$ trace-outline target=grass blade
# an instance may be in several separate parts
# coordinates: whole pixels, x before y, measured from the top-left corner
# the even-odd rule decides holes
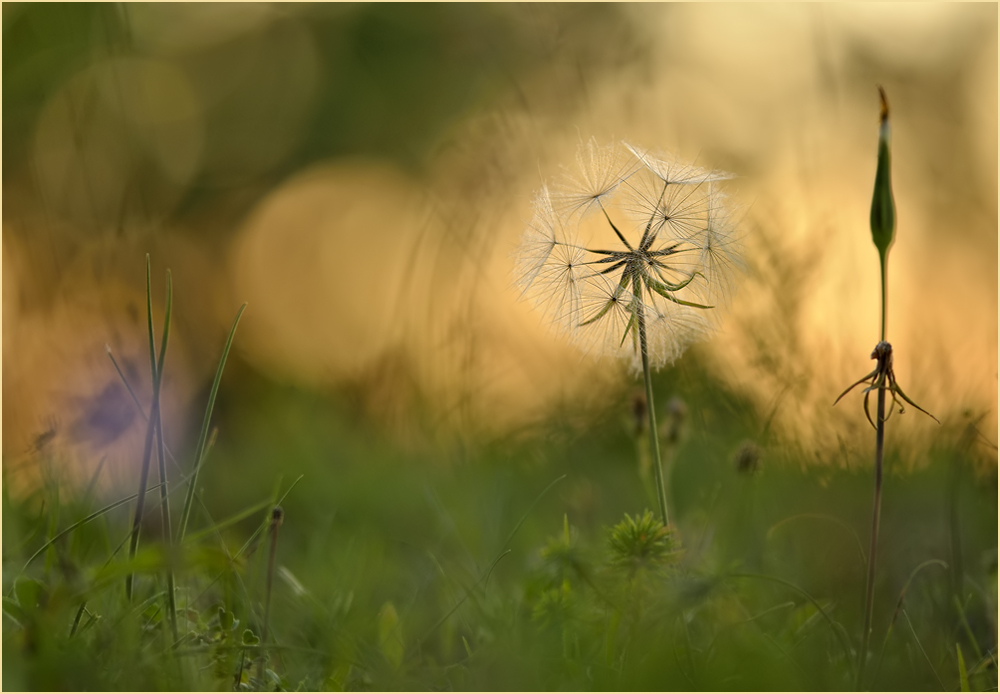
[[[917,646],[935,677],[942,691],[948,691],[938,673],[922,644],[905,609],[903,609],[902,614],[906,621],[912,635]]]
[[[828,623],[841,644],[849,663],[852,659],[852,651],[850,643],[845,634],[842,626],[831,617],[817,600],[806,591],[793,583],[777,577],[762,574],[742,573],[727,574],[731,578],[753,578],[767,580],[778,583],[794,590],[808,599]]]
[[[90,522],[119,507],[128,503],[137,498],[138,494],[134,494],[107,505],[72,524],[49,539],[37,550],[31,555],[15,578],[14,582],[24,574],[30,564],[39,556],[60,539],[83,525]],[[14,590],[12,587],[10,593]]]
[[[194,468],[186,494],[178,531],[178,540],[184,540],[192,508],[197,481],[207,440],[211,417],[220,382],[227,358],[232,345],[238,323],[247,305],[245,302],[237,312],[222,353],[210,393],[194,458]]]
[[[885,653],[886,648],[898,617],[902,610],[907,591],[911,583],[919,572],[926,567],[934,565],[938,565],[947,570],[948,566],[944,561],[933,559],[921,563],[910,573],[901,591],[893,614],[885,636],[874,676],[871,681],[870,685],[873,689],[878,678]]]
[[[272,513],[268,513],[262,523],[254,533],[250,536],[236,553],[230,557],[229,564],[229,570],[235,564],[236,560],[246,552],[254,543],[260,534],[261,534],[270,526]],[[305,476],[301,474],[280,497],[275,496],[268,503],[268,507],[280,506],[288,495]],[[217,582],[221,579],[225,572],[219,574],[211,581],[204,588],[191,602],[194,603],[201,599],[211,588]]]
[[[848,531],[855,541],[863,568],[867,568],[867,560],[863,546],[859,537],[853,528],[841,519],[829,514],[817,513],[803,513],[788,517],[776,523],[769,528],[766,534],[768,538],[781,526],[792,521],[800,519],[813,519],[829,521]]]
[[[137,493],[137,500],[132,529],[129,552],[129,560],[134,559],[138,549],[141,525],[144,510],[146,489],[152,452],[153,437],[155,430],[156,411],[158,404],[158,389],[157,366],[152,318],[151,279],[150,256],[146,253],[146,282],[147,316],[150,350],[150,366],[152,374],[153,396],[153,401],[147,426],[141,468],[139,489]],[[134,575],[129,573],[126,577],[126,597],[131,602],[134,586]]]
[[[186,536],[185,543],[194,543],[209,536],[217,533],[226,528],[236,524],[245,519],[261,511],[274,505],[273,500],[269,498],[239,512],[208,527]]]
[[[960,680],[961,692],[967,692],[971,691],[969,683],[968,673],[965,664],[960,644],[956,643],[956,648]]]
[[[166,275],[166,301],[164,323],[159,357],[156,362],[153,412],[152,422],[155,426],[160,482],[161,518],[164,541],[169,548],[172,541],[172,535],[166,462],[166,455],[159,398],[164,366],[165,356],[168,343],[172,306],[172,278],[169,268]],[[168,613],[174,640],[177,640],[177,628],[175,594],[175,578],[173,569],[168,566],[167,575]],[[153,334],[150,328],[150,347],[151,359],[154,355]]]

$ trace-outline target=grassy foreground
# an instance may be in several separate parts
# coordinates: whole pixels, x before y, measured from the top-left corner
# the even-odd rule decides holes
[[[674,524],[665,534],[641,515],[657,501],[636,470],[637,429],[627,397],[585,423],[554,420],[516,439],[431,446],[406,453],[373,425],[356,419],[348,403],[247,378],[219,392],[218,441],[203,471],[186,539],[170,546],[159,538],[159,492],[148,495],[142,542],[133,560],[124,552],[134,503],[99,502],[85,490],[43,489],[24,499],[3,498],[4,689],[501,689],[845,690],[853,688],[864,608],[865,530],[870,510],[870,470],[813,466],[777,441],[753,439],[762,428],[748,406],[708,380],[691,357],[654,379],[659,394],[680,396],[688,413],[674,454],[670,485]],[[901,690],[996,689],[997,510],[996,471],[975,473],[971,461],[983,451],[962,441],[962,427],[945,427],[919,470],[905,473],[889,454],[867,688]],[[172,635],[165,592],[169,574],[176,580],[177,638]],[[136,576],[132,602],[125,598],[125,576]],[[273,507],[280,500],[283,523],[273,523]]]

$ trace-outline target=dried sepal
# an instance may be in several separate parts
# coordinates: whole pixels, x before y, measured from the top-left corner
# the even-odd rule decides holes
[[[891,344],[885,341],[880,341],[872,352],[871,358],[877,360],[876,368],[871,372],[848,387],[833,403],[835,405],[846,395],[859,385],[868,384],[864,391],[863,409],[870,424],[877,429],[876,423],[871,417],[869,405],[871,393],[880,390],[885,390],[890,393],[892,400],[889,410],[882,421],[887,421],[895,407],[899,407],[900,414],[905,413],[900,401],[904,401],[940,424],[939,420],[933,415],[918,405],[907,396],[898,384],[893,369],[893,353]]]

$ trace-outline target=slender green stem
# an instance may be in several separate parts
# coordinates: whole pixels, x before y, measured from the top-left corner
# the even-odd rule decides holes
[[[283,519],[283,511],[279,505],[272,510],[271,531],[271,543],[268,564],[268,571],[267,575],[264,618],[260,645],[265,646],[267,642],[272,589],[279,529]],[[263,679],[264,660],[266,651],[263,651],[259,663],[258,676]]]
[[[665,527],[669,522],[668,509],[658,436],[657,424],[648,355],[643,303],[638,302],[636,314],[639,336],[641,356],[645,385],[653,467],[661,516]]]
[[[880,253],[881,279],[881,322],[880,341],[885,341],[887,333],[887,303],[888,289],[887,285],[888,263],[888,252]]]
[[[881,501],[885,418],[885,388],[878,387],[876,429],[875,481],[871,538],[868,559],[865,610],[862,637],[862,644],[859,655],[859,664],[856,685],[856,689],[861,689],[863,681],[870,635],[874,595],[874,587]],[[881,380],[877,385],[882,385]]]

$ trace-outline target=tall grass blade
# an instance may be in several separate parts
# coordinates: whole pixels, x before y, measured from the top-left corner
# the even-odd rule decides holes
[[[166,455],[162,424],[161,409],[159,405],[159,396],[169,335],[172,306],[172,277],[168,268],[166,278],[166,301],[164,323],[159,357],[155,364],[154,401],[152,411],[156,434],[160,484],[161,518],[164,541],[169,549],[172,542],[172,535],[166,462]],[[168,564],[167,577],[168,611],[173,637],[177,640],[177,629],[175,595],[175,578],[173,570]],[[152,330],[150,321],[150,349],[151,359],[155,355]]]
[[[239,321],[247,305],[245,302],[237,312],[222,353],[214,380],[211,389],[194,458],[194,467],[187,491],[180,521],[178,533],[178,540],[182,541],[186,533],[194,498],[198,478],[207,441],[211,417],[221,378]]]
[[[153,402],[150,413],[150,417],[147,424],[140,475],[140,481],[129,549],[129,559],[133,559],[138,549],[140,532],[145,503],[145,496],[152,451],[153,438],[155,430],[156,409],[158,405],[158,391],[157,364],[155,352],[155,340],[153,332],[152,315],[151,280],[150,258],[147,252],[146,259],[146,281],[147,319],[150,347],[150,366],[152,374],[153,396]],[[134,575],[129,573],[126,577],[126,597],[131,603],[134,587]]]

